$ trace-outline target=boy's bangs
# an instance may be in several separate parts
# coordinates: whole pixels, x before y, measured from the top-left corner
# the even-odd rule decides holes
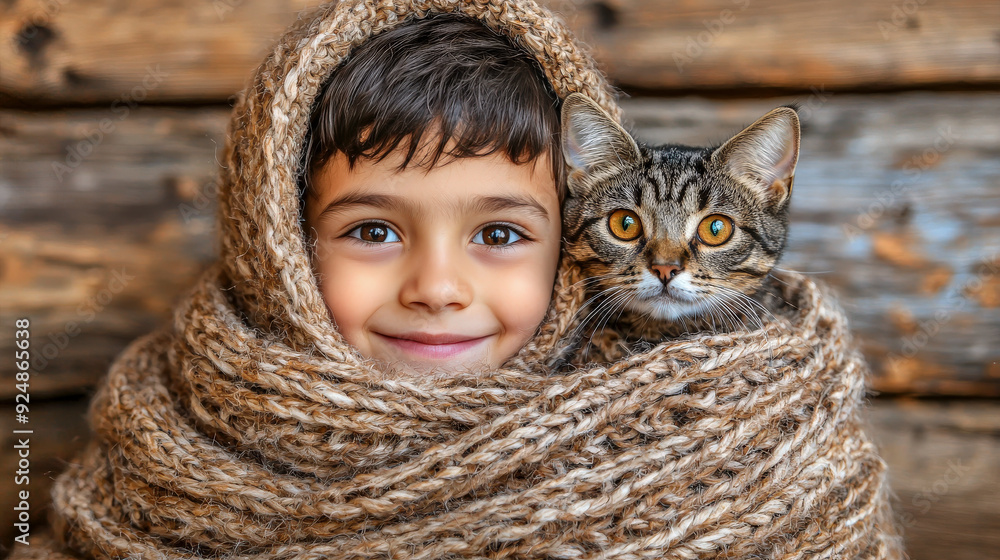
[[[410,165],[431,168],[452,158],[486,156],[498,152],[504,153],[513,163],[520,164],[532,161],[550,150],[558,151],[558,145],[552,145],[559,137],[547,131],[558,130],[558,122],[544,122],[556,111],[538,111],[538,99],[502,103],[492,99],[479,100],[470,111],[467,99],[446,100],[438,106],[419,108],[412,106],[404,109],[417,109],[411,112],[400,111],[383,121],[384,127],[374,122],[367,128],[370,134],[358,136],[355,142],[350,142],[342,149],[352,166],[358,158],[366,158],[381,161],[397,150],[404,150],[405,156],[399,167],[401,171]],[[463,111],[457,115],[446,110],[453,107],[459,107]]]
[[[352,168],[361,157],[380,161],[399,149],[405,152],[400,168],[412,165],[432,167],[450,158],[473,157],[502,152],[515,164],[528,163],[547,153],[551,159],[553,174],[562,196],[563,155],[559,144],[559,100],[537,62],[509,40],[472,19],[453,15],[441,15],[405,24],[382,34],[357,48],[333,74],[320,95],[311,120],[309,141],[305,154],[304,188],[309,189],[309,176],[318,171],[337,151],[344,154]]]

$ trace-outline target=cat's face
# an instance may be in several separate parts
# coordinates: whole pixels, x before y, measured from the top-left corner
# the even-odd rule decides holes
[[[562,119],[565,157],[571,169],[568,179],[569,193],[563,212],[564,235],[569,253],[580,262],[588,278],[588,289],[601,293],[606,305],[615,310],[626,308],[668,321],[708,313],[718,306],[748,305],[744,296],[755,292],[783,253],[787,232],[787,214],[799,144],[799,125],[795,110],[785,107],[775,109],[717,149],[670,145],[649,147],[637,145],[634,139],[588,98],[574,93],[564,102]]]

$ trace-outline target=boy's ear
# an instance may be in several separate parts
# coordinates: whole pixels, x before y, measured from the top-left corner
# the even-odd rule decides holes
[[[637,163],[640,159],[639,149],[634,139],[610,116],[594,101],[580,93],[573,93],[564,100],[561,111],[562,143],[565,159],[570,168],[568,184],[572,195],[575,180],[582,176],[605,171],[614,171],[630,164]]]
[[[780,107],[771,111],[739,133],[713,152],[711,159],[735,179],[753,191],[771,206],[781,206],[789,200],[800,146],[800,125],[796,111],[789,107]]]

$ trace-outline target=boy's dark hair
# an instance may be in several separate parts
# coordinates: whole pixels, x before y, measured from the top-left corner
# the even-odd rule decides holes
[[[561,204],[564,196],[565,182],[559,134],[559,98],[553,91],[539,64],[509,39],[467,16],[442,14],[407,23],[376,36],[354,50],[323,87],[313,109],[301,180],[302,203],[311,189],[311,177],[339,151],[345,155],[352,168],[361,157],[380,161],[398,148],[406,150],[401,169],[413,163],[431,168],[444,157],[469,157],[502,152],[515,164],[529,163],[545,153],[549,154]],[[436,144],[426,143],[437,136]]]

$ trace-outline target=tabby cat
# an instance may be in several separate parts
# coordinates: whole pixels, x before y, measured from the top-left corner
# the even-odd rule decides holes
[[[578,93],[566,98],[562,110],[563,151],[569,166],[568,193],[563,212],[563,233],[569,253],[581,264],[593,305],[587,312],[591,323],[608,321],[615,312],[631,311],[645,317],[674,322],[688,318],[708,318],[733,326],[762,306],[753,298],[780,257],[786,243],[789,203],[799,147],[800,128],[796,111],[788,107],[776,108],[717,148],[674,145],[647,146],[638,143],[593,101]]]

